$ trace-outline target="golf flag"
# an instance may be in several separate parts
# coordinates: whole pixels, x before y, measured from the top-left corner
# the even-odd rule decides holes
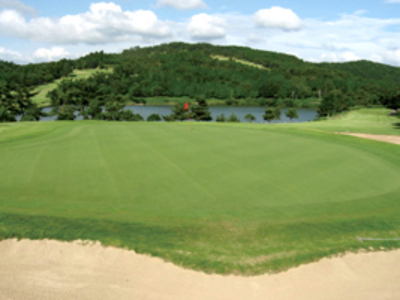
[[[190,118],[189,105],[187,101],[184,106],[184,111],[187,111],[188,127],[189,131],[190,129]]]

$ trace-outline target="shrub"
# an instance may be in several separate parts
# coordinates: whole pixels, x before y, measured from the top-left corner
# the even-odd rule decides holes
[[[239,118],[233,113],[232,113],[227,120],[227,122],[240,122]]]
[[[224,114],[222,114],[216,117],[216,122],[226,122],[226,118]]]
[[[252,122],[256,120],[256,117],[253,115],[249,113],[250,114],[248,114],[243,118],[246,120],[251,123]]]
[[[159,114],[151,114],[147,119],[148,122],[157,122],[162,120]]]

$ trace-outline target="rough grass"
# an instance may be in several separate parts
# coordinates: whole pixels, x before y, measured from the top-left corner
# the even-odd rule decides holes
[[[193,124],[190,132],[186,124],[113,123],[109,122],[53,122],[0,125],[0,238],[50,238],[64,240],[84,239],[99,240],[104,244],[133,249],[140,253],[148,253],[183,266],[208,272],[244,274],[256,274],[282,270],[330,255],[374,247],[399,248],[400,242],[359,242],[355,236],[371,237],[398,238],[400,234],[400,186],[400,146],[331,134],[341,128],[358,129],[364,126],[385,132],[399,119],[387,117],[385,110],[367,111],[351,112],[339,120],[294,125],[242,124]]]

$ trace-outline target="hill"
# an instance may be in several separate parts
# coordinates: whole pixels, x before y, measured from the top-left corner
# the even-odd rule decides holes
[[[194,99],[198,97],[217,100],[228,105],[254,105],[312,107],[319,107],[320,115],[329,115],[346,110],[350,107],[357,105],[367,106],[386,104],[396,95],[398,88],[397,80],[400,76],[400,68],[364,61],[345,63],[309,63],[291,55],[234,46],[217,46],[206,44],[169,43],[157,46],[141,48],[137,47],[125,50],[119,54],[92,53],[76,60],[63,60],[56,62],[20,66],[0,61],[0,69],[8,69],[0,74],[0,87],[16,90],[20,86],[35,87],[64,78],[76,70],[113,67],[114,72],[106,75],[94,73],[91,78],[75,80],[67,79],[69,89],[79,90],[80,96],[88,98],[86,106],[95,98],[104,106],[106,99],[117,99],[124,103],[131,102],[143,103],[150,98],[183,98]],[[76,95],[67,96],[69,105],[78,105],[73,99]],[[50,98],[53,106],[60,105],[60,99]],[[62,105],[66,103],[64,98]]]

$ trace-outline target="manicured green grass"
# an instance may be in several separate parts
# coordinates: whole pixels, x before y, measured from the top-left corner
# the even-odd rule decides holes
[[[400,135],[400,118],[393,116],[389,116],[390,111],[392,110],[380,108],[369,109],[365,108],[346,113],[333,117],[328,120],[298,124],[298,128],[304,129],[317,130],[327,132],[343,132],[366,133],[374,134],[395,135]]]
[[[148,253],[187,267],[208,272],[254,274],[282,270],[330,255],[372,247],[399,248],[400,242],[359,242],[355,236],[393,238],[400,237],[400,146],[333,134],[346,123],[349,128],[360,128],[359,121],[366,112],[353,112],[339,120],[293,125],[192,123],[190,131],[186,123],[123,123],[83,121],[79,122],[52,122],[0,125],[0,238],[51,238],[65,240],[84,239],[99,240],[105,244],[134,249],[140,253]],[[377,126],[398,120],[385,116],[386,110],[375,111],[379,122]],[[372,128],[376,120],[368,115],[368,126]]]
[[[32,91],[39,93],[33,97],[32,98],[33,102],[37,103],[40,107],[44,107],[52,105],[51,104],[50,99],[46,97],[47,93],[57,88],[58,83],[65,78],[63,78],[53,82],[39,86],[38,86]],[[113,68],[108,68],[110,69],[94,69],[76,70],[75,69],[69,77],[69,78],[76,79],[88,78],[89,77],[97,72],[111,72]]]

